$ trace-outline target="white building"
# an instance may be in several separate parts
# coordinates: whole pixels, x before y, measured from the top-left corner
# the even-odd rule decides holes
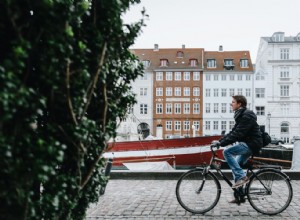
[[[272,136],[283,139],[288,142],[295,136],[300,134],[300,33],[296,36],[286,37],[284,32],[276,32],[270,37],[261,37],[256,63],[256,67],[254,85],[255,110],[258,116],[258,122],[266,127],[266,131]]]
[[[235,95],[243,95],[247,98],[248,104],[248,108],[252,109],[253,97],[252,98],[253,90],[253,77],[254,73],[249,51],[223,51],[222,46],[220,46],[219,51],[206,51],[204,56],[203,97],[203,135],[220,135],[224,130],[227,134],[232,129],[235,123],[233,116],[234,116],[231,106],[232,96]]]
[[[116,141],[133,141],[143,139],[142,135],[140,134],[141,130],[149,130],[149,132],[153,130],[153,75],[152,70],[147,69],[149,63],[144,63],[145,68],[144,75],[139,77],[131,84],[132,90],[136,95],[137,104],[133,108],[129,110],[127,116],[120,124],[117,130],[117,136]]]

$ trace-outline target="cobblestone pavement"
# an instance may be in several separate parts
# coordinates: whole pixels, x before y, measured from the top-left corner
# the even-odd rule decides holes
[[[227,202],[233,199],[232,191],[224,181],[221,181],[222,193],[218,204],[214,209],[203,215],[198,215],[192,214],[184,210],[179,204],[175,194],[176,180],[110,180],[107,187],[104,195],[100,197],[99,203],[95,204],[88,210],[86,220],[107,219],[178,219],[182,220],[189,219],[266,219],[287,219],[291,220],[296,219],[300,219],[300,181],[292,181],[294,195],[290,206],[283,212],[275,216],[269,216],[258,213],[252,208],[248,201],[245,203],[239,206],[235,204],[230,204]]]

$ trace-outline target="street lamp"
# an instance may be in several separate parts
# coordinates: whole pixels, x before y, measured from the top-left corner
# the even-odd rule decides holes
[[[268,122],[269,132],[269,136],[270,134],[270,121],[271,115],[270,111],[267,115]]]

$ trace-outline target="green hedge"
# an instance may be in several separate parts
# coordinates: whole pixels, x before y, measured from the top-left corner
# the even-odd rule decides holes
[[[129,25],[124,24],[121,16],[132,4],[139,3],[139,0],[21,0],[2,0],[0,4],[0,155],[0,219],[64,219],[83,219],[88,205],[99,200],[99,188],[105,181],[99,170],[105,164],[101,156],[106,148],[108,139],[116,135],[116,118],[125,116],[127,108],[135,103],[135,97],[130,92],[130,82],[143,72],[142,66],[128,49],[142,29],[144,12],[141,20]]]

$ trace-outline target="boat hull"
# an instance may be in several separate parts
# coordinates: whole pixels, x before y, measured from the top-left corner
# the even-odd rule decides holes
[[[137,162],[143,162],[166,161],[172,166],[177,169],[181,169],[195,167],[207,164],[209,164],[212,155],[210,148],[210,143],[214,140],[218,140],[222,136],[206,136],[208,137],[188,138],[178,139],[164,140],[160,140],[125,142],[117,142],[110,145],[110,150],[104,154],[104,157],[109,158],[114,158],[113,167],[115,169],[124,169],[124,163]],[[220,158],[224,158],[223,157],[221,148],[217,153]]]

